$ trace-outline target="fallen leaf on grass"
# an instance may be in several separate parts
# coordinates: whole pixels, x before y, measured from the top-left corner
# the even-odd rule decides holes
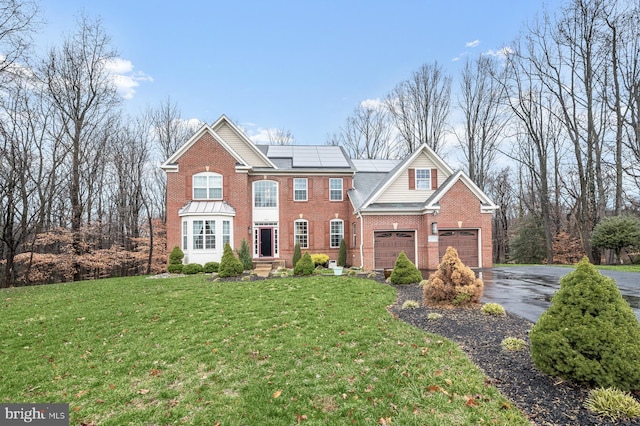
[[[273,393],[273,397],[274,399],[279,397],[280,396],[282,392],[281,390],[278,390]]]
[[[148,389],[139,389],[138,392],[138,394],[140,394],[144,395],[149,393],[151,391]]]
[[[478,402],[473,398],[468,398],[465,404],[467,406],[474,407],[478,406]]]

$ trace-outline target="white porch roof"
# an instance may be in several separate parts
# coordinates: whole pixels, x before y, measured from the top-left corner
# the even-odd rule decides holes
[[[179,216],[202,215],[214,215],[235,216],[235,209],[224,201],[189,201],[186,205],[179,209]]]

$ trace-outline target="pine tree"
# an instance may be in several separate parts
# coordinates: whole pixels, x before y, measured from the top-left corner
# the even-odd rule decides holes
[[[421,282],[423,278],[422,275],[413,262],[411,262],[403,251],[401,251],[397,258],[391,275],[388,279],[394,284],[408,284]]]

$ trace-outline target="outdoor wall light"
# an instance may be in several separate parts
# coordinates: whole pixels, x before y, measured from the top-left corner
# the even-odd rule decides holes
[[[436,235],[438,231],[437,222],[432,222],[431,225],[431,233],[434,235]]]

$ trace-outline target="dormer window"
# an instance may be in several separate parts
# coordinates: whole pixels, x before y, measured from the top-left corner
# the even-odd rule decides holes
[[[193,200],[220,200],[223,198],[222,181],[222,175],[216,173],[206,172],[193,175]]]

